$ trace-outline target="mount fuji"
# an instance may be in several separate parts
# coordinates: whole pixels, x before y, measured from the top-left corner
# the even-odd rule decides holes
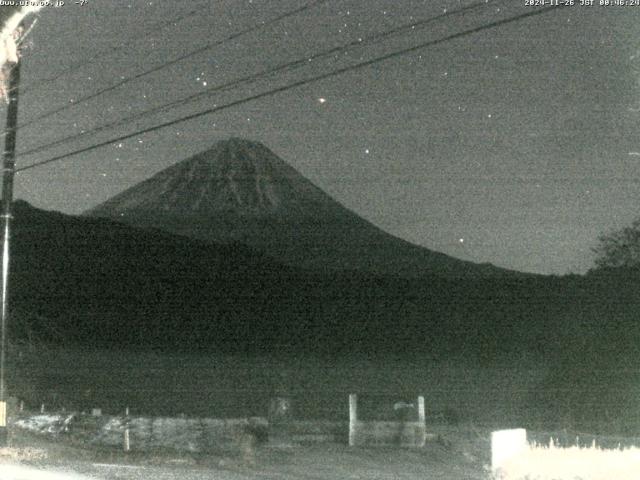
[[[512,275],[516,273],[487,264],[477,264],[459,259],[415,245],[387,233],[348,209],[325,193],[261,143],[235,138],[215,143],[210,149],[177,163],[84,213],[88,216],[109,218],[137,227],[157,229],[195,239],[220,243],[240,242],[259,250],[283,263],[316,271],[357,270],[371,273],[409,277],[436,275],[448,277],[476,277]]]

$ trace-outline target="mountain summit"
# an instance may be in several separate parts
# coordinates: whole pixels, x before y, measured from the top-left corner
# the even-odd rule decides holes
[[[232,213],[241,216],[284,216],[312,214],[314,208],[327,202],[328,198],[324,193],[263,145],[235,138],[215,144],[211,149],[166,169],[90,211],[93,216],[129,216],[129,214],[167,212],[173,214],[208,217],[215,215]]]
[[[338,203],[262,144],[241,139],[234,138],[214,144],[212,148],[174,165],[88,211],[85,215],[110,218],[139,227],[153,228],[206,241],[225,242],[241,242],[261,250],[284,263],[316,270],[361,270],[375,273],[405,276],[419,276],[431,274],[460,277],[501,275],[509,272],[487,264],[480,265],[456,259],[412,244],[386,233]]]

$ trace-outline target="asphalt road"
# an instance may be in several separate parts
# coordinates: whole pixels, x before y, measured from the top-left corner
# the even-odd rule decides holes
[[[89,462],[41,463],[37,466],[13,464],[0,464],[0,480],[410,480],[453,479],[486,480],[488,474],[475,462],[460,462],[460,458],[454,459],[417,452],[372,451],[364,450],[342,453],[313,450],[300,455],[295,455],[282,463],[267,462],[249,466],[231,464],[227,466],[170,464],[154,465],[133,465]]]
[[[40,436],[16,437],[20,444],[0,457],[0,480],[398,480],[462,479],[471,480],[487,480],[486,464],[489,460],[488,437],[457,427],[444,427],[440,434],[449,442],[430,442],[424,448],[414,449],[387,447],[353,448],[337,443],[321,443],[304,446],[265,445],[258,448],[248,458],[235,451],[208,455],[170,455],[165,453],[133,452],[129,455],[73,447]]]
[[[135,466],[104,464],[81,464],[65,467],[44,465],[37,467],[14,464],[0,465],[0,479],[5,480],[214,480],[247,480],[259,478],[284,478],[280,476],[261,475],[254,472],[248,472],[244,474],[240,472],[194,468],[158,466]]]

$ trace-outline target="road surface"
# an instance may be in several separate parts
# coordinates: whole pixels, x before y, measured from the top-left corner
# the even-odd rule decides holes
[[[260,451],[254,463],[248,465],[236,460],[206,462],[198,464],[194,462],[188,463],[134,464],[70,460],[51,462],[44,460],[30,464],[6,463],[0,464],[0,480],[335,480],[411,480],[452,479],[487,480],[487,472],[476,458],[470,459],[442,448],[410,450],[390,449],[352,449],[342,446],[323,445],[315,447],[297,448],[287,452]]]

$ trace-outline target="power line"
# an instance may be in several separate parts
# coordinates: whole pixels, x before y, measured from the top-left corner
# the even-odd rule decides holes
[[[288,90],[366,67],[425,48],[477,33],[482,31],[499,27],[531,17],[543,14],[563,7],[559,6],[548,6],[505,19],[495,21],[438,39],[422,43],[418,45],[400,50],[349,66],[337,70],[299,81],[222,105],[166,122],[89,146],[17,169],[17,172],[24,171],[55,162],[108,145],[135,137],[220,111],[255,100],[271,96]]]
[[[122,80],[118,82],[79,99],[73,103],[64,105],[58,108],[44,113],[18,126],[18,128],[22,128],[44,119],[97,97],[106,93],[114,90],[126,84],[161,70],[225,43],[236,39],[247,34],[252,33],[287,18],[312,8],[320,4],[328,2],[330,0],[315,0],[306,5],[285,13],[266,22],[251,27],[231,35],[224,39],[213,42],[178,57],[172,60]]]
[[[126,48],[130,48],[131,41],[137,40],[141,37],[138,35],[121,44],[106,49],[93,55],[91,58],[77,62],[52,77],[35,81],[24,88],[21,92],[23,94],[39,87],[44,84],[55,82],[64,76],[75,72],[79,70],[83,67],[97,62],[100,58],[114,54]],[[151,28],[142,35],[145,37],[155,31],[159,31],[201,13],[200,9],[194,9],[184,14],[170,20],[157,23]]]
[[[214,93],[225,90],[230,90],[250,82],[254,82],[282,71],[289,71],[299,67],[305,66],[318,59],[346,51],[353,46],[362,47],[377,43],[390,37],[402,33],[412,32],[417,29],[449,16],[463,14],[480,7],[484,7],[490,3],[500,2],[505,0],[482,0],[473,4],[432,17],[411,23],[402,25],[391,30],[374,34],[368,37],[359,39],[340,46],[329,49],[310,56],[305,56],[293,61],[287,62],[247,76],[209,88],[204,91],[193,94],[181,99],[157,106],[135,114],[108,123],[80,133],[68,136],[40,146],[35,147],[20,153],[21,156],[29,155],[85,137],[113,127],[125,124],[177,106],[183,105],[197,99],[210,96]]]

